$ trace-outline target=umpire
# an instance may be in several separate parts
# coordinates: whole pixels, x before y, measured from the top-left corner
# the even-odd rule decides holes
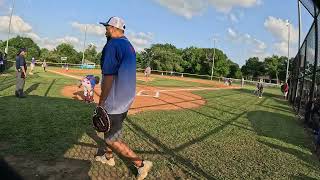
[[[99,102],[99,106],[103,107],[109,115],[111,123],[111,128],[109,132],[105,133],[105,139],[107,146],[106,153],[101,156],[96,156],[95,160],[114,167],[115,161],[113,157],[113,151],[130,160],[138,170],[137,179],[142,180],[147,176],[152,166],[152,162],[144,160],[139,157],[130,149],[126,143],[121,140],[123,121],[125,120],[128,111],[135,97],[136,85],[136,54],[134,49],[130,42],[124,35],[125,25],[124,20],[118,17],[112,17],[105,23],[100,23],[105,26],[106,30],[105,34],[108,40],[102,51],[101,64],[102,75],[103,77],[101,85],[101,93]]]
[[[21,48],[18,53],[16,57],[16,72],[17,70],[16,77],[16,88],[15,93],[16,97],[20,98],[24,98],[25,96],[24,92],[23,91],[25,83],[25,80],[27,75],[26,73],[27,69],[27,65],[25,59],[27,52],[26,48]]]

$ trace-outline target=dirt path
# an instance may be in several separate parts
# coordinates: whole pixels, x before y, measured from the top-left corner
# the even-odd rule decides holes
[[[208,90],[229,89],[238,87],[230,87],[215,83],[216,82],[207,82],[204,80],[199,80],[199,82],[213,85],[212,88],[204,88],[200,87],[196,88],[166,88],[147,86],[138,85],[136,91],[136,97],[129,111],[129,114],[133,114],[144,111],[165,110],[174,110],[196,108],[203,105],[207,102],[199,96],[192,93],[192,91]],[[64,96],[72,98],[78,100],[84,100],[83,92],[82,88],[78,88],[75,84],[70,86],[67,86],[62,89],[61,92]],[[79,79],[82,77],[75,75],[71,75],[76,73],[83,72],[78,70],[66,71],[62,70],[56,71],[50,70],[50,72],[77,79]],[[101,94],[101,88],[98,84],[95,89],[95,94],[94,99],[95,103],[98,103],[100,92]],[[183,78],[165,77],[171,79],[185,80],[187,81],[198,82],[193,79],[189,78]],[[143,79],[143,77],[137,77]],[[215,86],[218,88],[213,87]]]

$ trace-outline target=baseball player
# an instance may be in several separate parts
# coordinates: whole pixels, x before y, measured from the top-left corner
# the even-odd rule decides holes
[[[146,76],[146,81],[148,82],[151,72],[151,69],[149,65],[148,68],[147,66],[144,72],[145,78]]]
[[[81,79],[78,87],[80,88],[81,86],[83,87],[84,95],[84,101],[90,103],[95,101],[93,99],[94,95],[94,91],[95,85],[99,83],[100,78],[98,76],[88,75]]]

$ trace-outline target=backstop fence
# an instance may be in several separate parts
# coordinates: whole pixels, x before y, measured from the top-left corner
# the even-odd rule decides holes
[[[319,25],[320,27],[319,7],[318,0],[300,0],[300,2],[307,10],[313,18],[313,22],[308,32],[306,37],[299,48],[297,55],[296,55],[292,64],[293,65],[292,69],[290,73],[289,83],[290,87],[289,94],[289,101],[293,104],[294,108],[298,113],[304,117],[306,121],[310,119],[311,114],[310,113],[317,102],[320,101],[320,62],[319,55],[320,45],[319,36],[320,32]]]

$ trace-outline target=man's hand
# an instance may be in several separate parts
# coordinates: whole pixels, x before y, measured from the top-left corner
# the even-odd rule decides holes
[[[112,75],[106,75],[105,77],[104,75],[103,81],[101,83],[101,91],[102,89],[100,96],[98,105],[100,106],[104,106],[104,103],[108,96],[111,88],[112,87],[113,77]]]

